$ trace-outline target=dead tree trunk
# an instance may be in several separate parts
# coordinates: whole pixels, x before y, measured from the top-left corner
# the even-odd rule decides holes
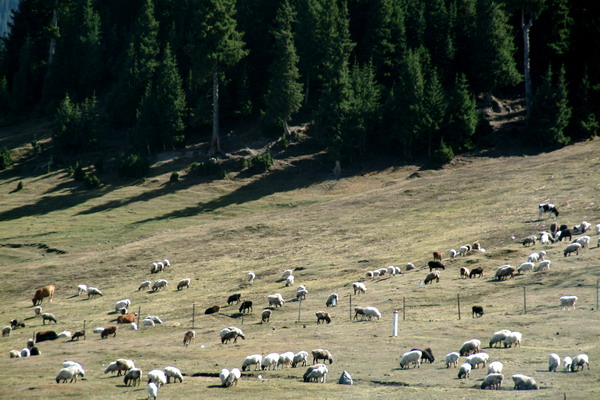
[[[210,145],[209,155],[213,155],[221,152],[220,139],[219,112],[219,85],[218,68],[213,73],[213,120],[211,146]]]
[[[525,96],[526,106],[526,114],[528,122],[530,116],[532,100],[532,88],[530,68],[530,55],[529,57],[530,50],[529,46],[530,46],[529,34],[533,21],[531,17],[526,25],[525,22],[525,14],[522,9],[521,19],[521,23],[523,38],[524,50],[523,54],[524,72]]]

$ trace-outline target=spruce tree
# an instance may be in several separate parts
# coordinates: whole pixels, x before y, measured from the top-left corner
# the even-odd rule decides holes
[[[424,134],[422,139],[425,141],[424,145],[427,149],[427,156],[431,156],[432,146],[440,142],[441,136],[441,131],[448,106],[445,95],[437,70],[433,69],[429,75],[424,88],[424,115],[423,126]]]
[[[275,37],[275,59],[270,69],[271,79],[267,96],[267,104],[266,119],[281,128],[285,137],[289,137],[290,133],[288,123],[292,115],[300,109],[302,98],[302,84],[298,82],[300,76],[297,65],[299,60],[295,49],[292,28],[294,13],[288,1],[284,0],[280,5],[275,21],[275,27],[272,33]]]
[[[457,150],[472,150],[474,146],[472,139],[477,126],[478,118],[475,99],[473,95],[469,90],[466,76],[461,74],[456,77],[454,86],[451,91],[449,106],[447,112],[447,122],[444,130],[446,141],[450,146]]]

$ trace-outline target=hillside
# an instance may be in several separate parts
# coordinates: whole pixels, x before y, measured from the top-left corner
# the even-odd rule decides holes
[[[592,398],[600,396],[596,363],[600,356],[596,335],[600,316],[596,309],[598,236],[592,231],[592,247],[570,257],[562,257],[563,243],[524,249],[518,240],[547,229],[550,221],[537,219],[537,204],[548,200],[560,208],[560,224],[600,223],[597,175],[600,141],[595,140],[532,156],[486,157],[482,155],[457,158],[444,169],[430,170],[411,165],[393,166],[369,165],[335,180],[320,154],[308,156],[286,149],[270,173],[211,181],[188,179],[169,185],[170,173],[189,164],[189,159],[167,156],[153,167],[153,177],[132,185],[125,182],[90,191],[79,190],[62,169],[15,175],[15,171],[3,172],[0,188],[0,207],[3,285],[0,291],[0,314],[6,323],[13,318],[24,319],[27,327],[0,339],[0,349],[6,368],[0,397],[118,399],[146,398],[145,387],[125,388],[120,378],[102,374],[106,364],[118,358],[132,358],[144,372],[174,364],[188,376],[184,382],[159,389],[161,398],[311,398],[317,396],[342,399],[357,398],[427,397],[438,399],[478,396],[485,371],[475,369],[468,380],[456,380],[457,369],[445,369],[444,356],[472,338],[479,338],[492,359],[504,362],[506,381],[500,393],[487,392],[486,398],[504,398],[513,394],[510,374],[521,373],[535,377],[543,390],[519,394],[523,398],[549,397]],[[247,373],[236,388],[220,389],[216,375],[223,368],[239,367],[249,354],[306,350],[326,348],[334,354],[326,385],[302,383],[303,368],[272,371]],[[47,329],[33,315],[31,298],[36,288],[49,284],[57,285],[55,300],[41,305],[59,319],[55,331],[88,329],[87,340],[69,342],[64,339],[39,344],[43,356],[26,359],[7,359],[9,349],[21,349],[32,332]],[[161,316],[165,324],[135,331],[120,327],[116,337],[102,340],[90,329],[115,323],[114,302],[124,298],[132,299],[132,311]],[[444,251],[478,240],[487,251],[446,262],[440,282],[420,288],[432,250]],[[518,267],[532,251],[547,250],[552,269],[498,282],[492,279],[496,267],[508,263]],[[562,357],[588,353],[593,369],[575,373],[547,373],[547,356],[554,351]],[[368,293],[352,297],[352,305],[377,306],[384,316],[378,321],[349,321],[349,303],[352,282],[365,281]],[[173,265],[159,277],[170,280],[167,290],[154,293],[136,290],[141,282],[159,278],[148,273],[150,263],[167,257]],[[401,354],[411,349],[431,347],[437,360],[418,369],[400,370],[397,365]],[[53,380],[63,360],[79,360],[86,370],[86,380],[58,386]],[[492,332],[504,328],[523,332],[521,349],[486,348]],[[288,302],[265,324],[260,324],[260,313],[268,295],[280,292]],[[393,277],[365,278],[366,271],[390,265],[404,266],[411,261],[418,269]],[[330,325],[316,325],[315,312],[325,308],[325,300],[332,291],[340,294],[340,305],[328,310],[334,319]],[[255,303],[253,313],[242,318],[235,305],[226,306],[227,296],[236,292]],[[228,326],[242,327],[247,337],[234,344],[220,344],[219,331]],[[461,266],[484,266],[486,273],[483,279],[460,279],[458,271]],[[95,300],[77,296],[76,286],[81,283],[100,288],[105,295]],[[576,310],[560,311],[557,298],[568,293],[579,297]],[[183,333],[192,326],[192,307],[197,338],[189,349],[182,346]],[[286,288],[279,277],[284,269],[295,268],[296,285]],[[401,310],[399,337],[390,337],[392,311]],[[310,294],[301,305],[293,299],[297,285],[305,284]],[[344,369],[356,380],[351,388],[335,384]],[[486,314],[480,319],[471,319],[470,307],[482,304]],[[179,279],[192,278],[191,288],[178,292],[175,287]],[[203,310],[215,304],[223,307],[218,315],[203,315]],[[243,281],[248,270],[258,274],[252,286]],[[457,317],[457,294],[461,294],[461,321]],[[11,193],[20,179],[25,189]],[[526,289],[526,315],[522,306]],[[406,320],[402,321],[403,298]]]

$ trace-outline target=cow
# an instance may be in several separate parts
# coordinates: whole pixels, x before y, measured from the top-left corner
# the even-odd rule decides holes
[[[34,306],[41,304],[44,298],[48,297],[50,302],[52,302],[55,290],[55,286],[53,285],[47,285],[37,290],[32,300]]]
[[[117,318],[117,324],[128,324],[133,323],[136,321],[137,313],[129,313],[131,314],[127,314],[119,315]]]
[[[105,339],[106,338],[110,335],[112,334],[114,338],[115,336],[116,338],[116,334],[118,327],[116,326],[112,326],[105,328],[101,333],[101,339]]]

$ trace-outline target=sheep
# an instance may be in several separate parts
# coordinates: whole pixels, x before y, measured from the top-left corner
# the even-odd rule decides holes
[[[376,270],[372,271],[372,277],[378,277],[380,274],[379,270]]]
[[[550,244],[553,242],[549,233],[545,232],[544,232],[540,234],[540,240],[541,244]]]
[[[498,373],[498,374],[502,373],[503,367],[503,363],[499,361],[493,361],[495,362],[491,362],[488,366],[487,374]]]
[[[560,304],[561,310],[564,310],[570,308],[575,309],[575,305],[579,297],[575,296],[563,296],[561,297],[560,298]]]
[[[579,243],[582,247],[583,248],[589,248],[589,244],[591,239],[590,236],[581,236],[573,241],[572,243]]]
[[[339,298],[337,294],[335,293],[331,293],[333,294],[330,294],[326,301],[326,307],[335,307],[337,304]]]
[[[120,376],[132,369],[136,367],[133,361],[128,359],[119,359],[114,362],[116,362],[117,372],[117,376]]]
[[[227,305],[232,305],[235,301],[238,305],[239,303],[241,298],[241,294],[239,293],[228,296]]]
[[[288,287],[294,284],[295,277],[292,275],[291,275],[287,277],[285,281],[285,286]]]
[[[46,321],[58,323],[53,313],[42,313],[41,315],[43,322],[43,324],[44,326]]]
[[[277,293],[273,295],[268,296],[268,304],[271,308],[271,306],[278,307],[282,307],[285,302],[281,294]]]
[[[154,315],[150,315],[145,318],[147,320],[151,320],[156,324],[162,324],[163,322],[160,318],[159,316]]]
[[[439,271],[433,271],[426,275],[424,282],[425,285],[430,284],[435,280],[437,282],[439,282],[440,276]]]
[[[112,337],[116,337],[116,333],[118,328],[117,326],[110,326],[110,327],[103,328],[105,329],[100,333],[101,335],[101,339],[105,339],[106,338],[111,334],[114,336]]]
[[[460,270],[460,277],[463,278],[468,278],[470,273],[469,269],[465,267],[461,267]]]
[[[459,248],[458,253],[459,256],[464,256],[468,254],[471,250],[472,249],[470,245],[464,245]]]
[[[152,398],[152,400],[156,400],[157,398],[158,393],[158,389],[157,385],[153,382],[149,382],[147,386],[148,395],[148,399]]]
[[[313,351],[312,349],[313,360],[313,364],[317,364],[319,360],[323,360],[323,362],[328,361],[329,361],[329,365],[333,363],[333,357],[331,353],[327,350],[321,349],[314,349]]]
[[[539,261],[540,261],[540,254],[538,253],[533,253],[528,256],[527,262],[535,263]]]
[[[559,217],[559,212],[555,205],[550,203],[542,203],[538,205],[538,219],[542,219],[542,214],[547,213],[548,213],[551,217],[553,213],[555,217]]]
[[[405,267],[406,271],[408,271],[416,269],[415,265],[412,263],[407,263]]]
[[[86,338],[86,329],[74,332],[71,338],[71,341],[74,341],[76,338],[79,342],[79,338],[82,337],[83,337],[84,341]]]
[[[117,365],[117,361],[114,361],[110,363],[109,364],[104,371],[104,374],[113,373],[113,374],[119,370]]]
[[[591,224],[586,221],[582,221],[582,223],[581,224],[576,226],[573,228],[573,232],[581,234],[581,233],[585,233],[591,226]]]
[[[517,268],[517,272],[520,274],[523,274],[529,271],[532,271],[534,266],[534,263],[532,262],[524,262]]]
[[[233,368],[230,372],[227,378],[224,386],[226,387],[237,386],[237,383],[241,377],[241,373],[238,368]]]
[[[424,349],[411,349],[411,351],[420,351],[422,354],[421,358],[422,362],[429,361],[427,362],[432,363],[436,360],[434,356],[431,348],[426,348]]]
[[[184,287],[189,288],[191,280],[190,278],[186,278],[181,280],[180,280],[177,285],[177,290],[183,289]]]
[[[461,366],[458,373],[458,379],[465,379],[469,377],[470,373],[470,372],[472,368],[470,364],[465,362]]]
[[[413,350],[403,354],[400,360],[400,368],[405,369],[403,368],[407,368],[411,365],[409,364],[414,364],[413,368],[416,367],[420,368],[421,360],[422,356],[422,352],[418,350]]]
[[[143,318],[142,325],[145,326],[154,326],[157,324],[151,319],[146,319],[148,318],[144,319]]]
[[[381,318],[381,314],[377,308],[369,306],[364,308],[363,311],[364,316],[371,320],[374,318],[376,318],[379,320]]]
[[[485,368],[488,358],[489,360],[489,356],[488,354],[483,352],[479,352],[471,355],[466,358],[466,362],[470,364],[474,368],[478,368],[481,363]]]
[[[379,271],[379,276],[383,276],[386,275],[387,271],[387,268],[381,268],[377,271]]]
[[[216,305],[213,306],[205,310],[205,314],[213,314],[219,312],[220,308],[220,306]]]
[[[396,266],[395,269],[396,270],[396,274],[402,274],[401,268]]]
[[[8,336],[10,336],[11,330],[12,332],[12,327],[10,326],[6,326],[2,328],[2,335],[3,337]]]
[[[495,274],[495,279],[499,280],[498,281],[502,280],[506,280],[508,277],[512,278],[514,277],[514,273],[516,269],[513,266],[509,265],[505,265],[498,268]]]
[[[541,261],[535,269],[535,272],[537,272],[545,270],[549,270],[550,268],[551,261],[549,260],[543,260],[545,261]]]
[[[597,224],[595,227],[596,234],[600,235],[600,224]]]
[[[472,307],[472,316],[474,319],[477,315],[478,319],[484,315],[484,310],[482,306],[479,306],[475,305],[473,306]]]
[[[281,366],[283,367],[286,366],[290,368],[293,361],[294,355],[293,351],[280,354],[278,361],[278,367]]]
[[[511,333],[511,331],[509,330],[504,329],[496,332],[493,334],[492,338],[489,343],[489,347],[494,347],[495,344],[503,342],[507,335]]]
[[[365,285],[361,282],[356,282],[352,284],[352,286],[354,291],[354,295],[356,295],[362,293],[366,293],[367,290]]]
[[[557,240],[562,242],[562,239],[567,238],[568,236],[569,240],[572,240],[572,233],[571,229],[563,229],[565,230],[561,230],[558,236]]]
[[[195,331],[191,330],[189,330],[185,332],[183,341],[183,345],[187,347],[190,344],[194,341],[196,335]]]
[[[43,299],[47,297],[49,298],[49,302],[52,302],[55,290],[55,286],[53,285],[48,285],[36,290],[36,291],[33,298],[32,299],[33,306],[35,306],[42,303]]]
[[[151,287],[152,291],[156,291],[167,288],[168,282],[168,281],[164,279],[158,279],[160,280],[156,280]]]
[[[103,327],[98,327],[93,329],[93,333],[102,333],[104,329]]]
[[[517,390],[539,390],[539,386],[533,377],[526,376],[521,374],[516,374],[511,376],[515,384],[514,389]]]
[[[367,278],[371,278],[374,277],[373,272],[374,271],[367,271],[365,275]]]
[[[142,370],[138,368],[132,368],[125,374],[124,379],[124,384],[128,386],[133,385],[133,386],[140,385],[142,376]]]
[[[292,362],[292,368],[294,368],[300,363],[302,363],[301,367],[302,366],[306,366],[308,358],[308,352],[304,351],[301,351],[294,355]]]
[[[35,306],[33,310],[35,315],[37,316],[41,315],[42,311],[42,307],[40,306]]]
[[[481,341],[477,339],[471,339],[471,340],[464,342],[459,351],[460,356],[467,356],[471,354],[478,353],[481,347]]]
[[[572,361],[571,357],[566,356],[563,360],[563,372],[567,372],[571,370],[572,362]]]
[[[556,372],[557,367],[560,365],[560,358],[557,354],[553,353],[548,356],[549,370],[548,368],[549,372]]]
[[[121,309],[129,307],[131,304],[131,300],[127,299],[122,300],[118,301],[115,304],[115,311],[120,311]]]
[[[77,286],[78,292],[78,296],[82,296],[80,295],[87,293],[87,285],[81,284]]]
[[[10,358],[21,358],[21,355],[19,351],[17,350],[11,350],[9,353]]]
[[[275,371],[277,368],[278,362],[280,355],[277,353],[271,353],[264,357],[262,361],[261,368],[263,370],[271,369],[272,366]]]
[[[98,296],[102,297],[103,295],[103,294],[98,288],[94,287],[88,287],[87,291],[88,297],[88,299],[94,297]]]
[[[66,338],[70,339],[72,335],[70,331],[63,331],[58,334],[58,338]]]
[[[572,243],[566,247],[564,251],[564,255],[565,257],[570,256],[571,253],[576,253],[577,255],[579,254],[579,250],[582,248],[581,244],[577,243]]]
[[[451,259],[452,259],[456,258],[457,254],[458,254],[456,250],[455,249],[451,249],[449,252],[449,255]]]
[[[152,282],[148,280],[143,282],[142,282],[138,288],[138,292],[139,291],[143,289],[150,289]]]
[[[260,354],[256,354],[248,356],[244,359],[242,366],[242,371],[246,371],[247,368],[249,370],[252,365],[254,365],[255,366],[254,371],[259,370],[261,367],[262,359],[262,355]]]
[[[445,358],[446,366],[448,368],[452,365],[453,367],[457,367],[458,365],[458,361],[460,357],[459,353],[457,352],[452,352],[448,354],[447,354]]]
[[[246,279],[248,283],[253,283],[256,277],[256,274],[253,272],[248,272],[246,275]]]
[[[481,389],[487,389],[488,387],[491,389],[496,389],[496,390],[500,389],[502,381],[503,381],[504,377],[502,374],[498,373],[493,373],[486,376],[482,384],[481,385]]]
[[[236,327],[229,327],[222,330],[221,329],[220,335],[222,344],[227,343],[231,340],[233,339],[235,344],[237,342],[237,338],[240,337],[245,341],[245,337],[241,329],[240,329]]]
[[[514,331],[509,334],[505,336],[507,337],[503,340],[503,344],[505,348],[509,347],[513,348],[513,344],[516,348],[516,346],[521,346],[522,334],[519,332]]]
[[[227,381],[230,374],[229,370],[228,370],[224,368],[224,369],[221,370],[219,376],[223,387],[226,387]]]
[[[243,301],[239,308],[239,312],[241,313],[252,312],[253,308],[252,309],[253,303],[253,302],[249,300]]]
[[[397,271],[395,266],[388,266],[387,269],[387,273],[393,276],[394,275],[396,274],[396,270]]]
[[[327,324],[331,323],[331,318],[329,314],[329,313],[321,311],[320,311],[315,314],[317,318],[317,324],[325,323],[326,322]]]
[[[356,320],[360,314],[361,317],[361,321],[364,316],[364,307],[355,307],[355,314],[353,319]]]
[[[285,270],[282,274],[281,280],[286,280],[287,278],[293,274],[293,270],[289,269],[287,270]]]
[[[308,374],[305,373],[305,377],[304,378],[305,382],[308,382],[314,380],[314,381],[324,383],[326,380],[326,376],[328,372],[328,371],[327,367],[323,364],[320,364],[312,366],[310,371],[311,372],[307,371]]]
[[[148,383],[155,383],[158,387],[163,386],[167,384],[167,379],[164,371],[162,370],[156,369],[147,373]]]
[[[529,236],[522,241],[522,245],[525,246],[532,246],[536,244],[536,240],[535,236]]]
[[[170,379],[172,378],[173,379],[173,383],[176,383],[178,379],[180,381],[178,382],[183,382],[183,376],[181,372],[178,368],[171,366],[167,366],[164,370],[167,380],[167,384],[170,383]]]
[[[439,261],[429,261],[428,264],[428,266],[430,270],[430,272],[434,270],[432,269],[440,269],[445,270],[445,266]]]
[[[484,268],[480,266],[481,267],[476,267],[471,270],[469,274],[469,278],[471,279],[474,277],[478,276],[479,278],[483,277]]]
[[[77,381],[77,375],[83,378],[85,374],[83,369],[79,366],[72,366],[70,367],[64,368],[60,370],[56,378],[57,385],[61,380],[64,384],[69,378],[71,383]]]
[[[261,316],[261,323],[269,322],[272,312],[270,309],[266,309],[262,311]]]
[[[297,289],[296,294],[297,301],[298,300],[306,300],[306,296],[308,293],[307,289],[302,285]]]
[[[588,356],[585,354],[580,354],[573,358],[571,365],[571,371],[574,372],[580,369],[580,366],[582,370],[583,370],[586,364],[588,366],[588,370],[590,369],[589,360]]]
[[[33,356],[37,356],[42,354],[36,346],[29,347],[28,345],[28,347],[30,351],[30,355]]]
[[[32,354],[30,354],[30,349],[28,348],[23,348],[21,351],[21,357],[24,358],[28,357]]]

